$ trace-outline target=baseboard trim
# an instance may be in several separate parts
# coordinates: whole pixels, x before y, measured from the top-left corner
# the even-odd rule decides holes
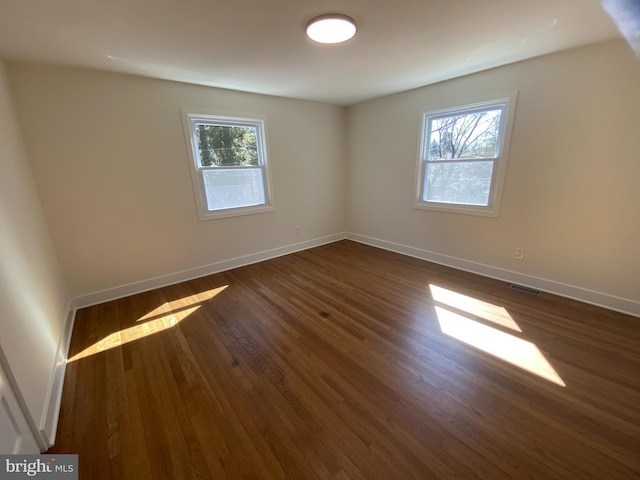
[[[71,304],[71,311],[150,290],[252,264],[341,240],[348,239],[387,250],[500,280],[515,283],[634,316],[640,317],[640,302],[603,293],[543,278],[520,273],[427,250],[354,233],[345,232],[280,247],[222,261],[211,264],[88,294],[73,298]]]
[[[347,233],[345,238],[361,243],[432,262],[507,282],[515,283],[543,291],[634,316],[640,317],[640,303],[632,300],[614,296],[551,280],[520,273],[426,250],[401,244],[353,233]]]
[[[75,309],[70,309],[68,313],[63,332],[59,340],[57,349],[48,392],[48,397],[45,406],[39,431],[42,441],[45,446],[45,450],[54,445],[56,436],[61,403],[64,380],[66,368],[66,362],[70,345],[71,337],[75,320]]]
[[[149,279],[73,298],[72,303],[72,309],[74,310],[159,288],[244,266],[252,264],[315,247],[335,242],[346,238],[346,233],[339,233],[259,252],[218,262],[211,264]]]

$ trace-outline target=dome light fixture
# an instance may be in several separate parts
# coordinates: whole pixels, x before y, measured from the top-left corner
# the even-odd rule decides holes
[[[351,17],[340,14],[324,14],[311,19],[307,25],[306,32],[308,37],[315,42],[330,44],[341,43],[350,39],[356,34],[356,27],[355,22]]]

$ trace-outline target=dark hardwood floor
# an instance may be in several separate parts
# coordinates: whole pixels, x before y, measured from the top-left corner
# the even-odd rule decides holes
[[[51,453],[79,453],[80,479],[386,479],[579,479],[626,480],[640,478],[640,319],[544,293],[536,297],[513,291],[504,283],[348,241],[342,241],[257,264],[106,303],[78,311],[71,344],[56,444]]]

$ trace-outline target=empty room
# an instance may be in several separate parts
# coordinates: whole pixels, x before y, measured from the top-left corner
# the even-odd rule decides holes
[[[640,8],[635,0],[445,1],[159,1],[0,0],[0,478],[24,478],[32,464],[34,479],[54,473],[80,479],[348,479],[627,480],[640,478],[640,235]]]

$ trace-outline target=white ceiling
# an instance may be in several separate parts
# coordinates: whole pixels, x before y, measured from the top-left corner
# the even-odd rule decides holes
[[[547,53],[619,36],[617,28],[596,0],[74,0],[0,0],[0,57],[4,58],[89,67],[225,88],[347,105],[375,97],[421,86]],[[316,45],[305,37],[304,28],[310,18],[330,11],[351,15],[359,25],[356,38],[340,45]]]

